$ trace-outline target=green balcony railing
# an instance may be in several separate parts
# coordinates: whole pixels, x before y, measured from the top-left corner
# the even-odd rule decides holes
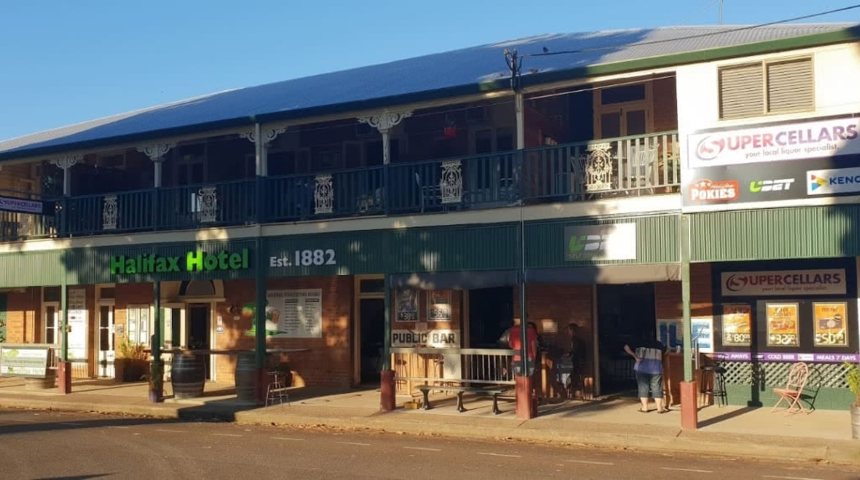
[[[42,232],[64,236],[92,235],[102,233],[182,229],[390,214],[407,214],[502,207],[507,205],[549,202],[572,202],[617,197],[678,192],[680,185],[680,164],[677,132],[651,134],[549,146],[482,155],[318,173],[256,178],[218,183],[61,198],[58,202],[56,228],[52,216],[45,215],[25,238]],[[0,229],[0,239],[9,241],[22,235]],[[5,213],[0,212],[0,228],[4,225]]]

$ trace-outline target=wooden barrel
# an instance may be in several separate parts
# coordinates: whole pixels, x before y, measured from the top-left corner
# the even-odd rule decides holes
[[[171,382],[174,394],[174,398],[188,398],[201,396],[204,390],[205,374],[205,370],[202,360],[199,356],[189,353],[184,353],[180,355],[174,354],[171,366]]]
[[[235,373],[235,387],[238,400],[252,402],[256,402],[256,387],[257,383],[256,376],[256,352],[243,352],[238,355]]]

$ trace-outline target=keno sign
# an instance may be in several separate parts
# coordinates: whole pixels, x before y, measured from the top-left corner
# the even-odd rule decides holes
[[[760,271],[750,272],[722,272],[721,277],[721,291],[723,296],[769,296],[792,295],[845,295],[847,291],[845,269],[822,269],[817,270]]]

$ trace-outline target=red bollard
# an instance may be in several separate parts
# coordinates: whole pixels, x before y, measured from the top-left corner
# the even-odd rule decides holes
[[[380,406],[382,411],[392,411],[396,408],[395,385],[394,378],[396,373],[392,370],[381,370]]]
[[[515,376],[516,417],[519,419],[528,420],[537,416],[537,400],[533,391],[533,378],[530,376]]]
[[[696,430],[698,427],[698,421],[697,417],[698,411],[698,388],[696,380],[689,382],[680,382],[681,404],[681,428],[687,430]]]
[[[59,361],[57,369],[57,383],[60,393],[65,394],[71,394],[72,365],[71,362],[65,362]]]

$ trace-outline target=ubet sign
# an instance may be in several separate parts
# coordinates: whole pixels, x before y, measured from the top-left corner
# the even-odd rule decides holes
[[[160,256],[156,254],[146,254],[133,257],[119,256],[112,256],[110,262],[110,270],[112,275],[121,274],[141,274],[154,273],[228,271],[245,269],[249,268],[249,254],[248,249],[244,249],[236,253],[225,252],[215,253],[207,253],[201,250],[188,251],[184,257],[184,263],[182,257]]]

